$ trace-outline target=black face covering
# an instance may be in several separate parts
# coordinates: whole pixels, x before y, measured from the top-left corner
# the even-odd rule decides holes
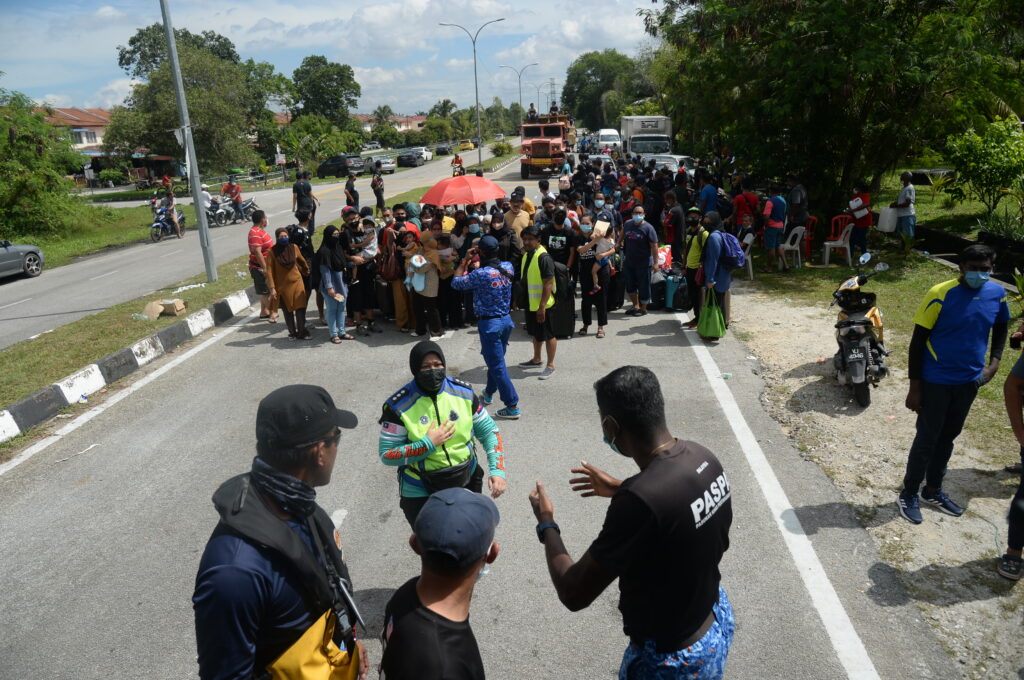
[[[417,373],[415,377],[415,381],[418,387],[424,392],[430,395],[435,395],[439,393],[443,384],[446,374],[445,368],[433,369],[422,370]]]
[[[255,456],[251,470],[251,482],[256,489],[273,499],[284,512],[293,516],[304,519],[310,516],[315,510],[315,490],[306,483],[273,467],[258,457]]]
[[[424,358],[430,354],[435,354],[441,359],[442,363],[446,364],[442,349],[437,343],[429,341],[421,341],[414,346],[410,353],[410,369],[414,376],[415,382],[422,391],[430,395],[436,395],[440,390],[446,374],[444,368],[421,370]]]

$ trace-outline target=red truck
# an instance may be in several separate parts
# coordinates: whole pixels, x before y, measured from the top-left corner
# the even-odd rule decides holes
[[[553,115],[540,115],[537,121],[524,123],[521,129],[522,148],[521,169],[521,179],[529,179],[533,173],[559,173],[576,141],[576,131],[566,115]]]

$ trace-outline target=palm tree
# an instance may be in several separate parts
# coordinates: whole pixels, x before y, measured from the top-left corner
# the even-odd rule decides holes
[[[390,106],[385,104],[377,107],[371,115],[373,124],[373,126],[382,125],[390,125],[395,116],[394,112]]]
[[[450,99],[446,98],[436,103],[430,110],[428,115],[445,119],[450,119],[457,109],[457,105]]]

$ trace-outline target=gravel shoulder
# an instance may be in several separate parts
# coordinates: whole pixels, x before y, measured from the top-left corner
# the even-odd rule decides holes
[[[833,482],[877,544],[885,568],[894,572],[905,587],[905,597],[916,603],[951,657],[958,661],[967,679],[1024,677],[1024,649],[1020,644],[1024,615],[1024,586],[1000,578],[995,572],[995,559],[1005,549],[1007,508],[1017,480],[1001,469],[1012,457],[982,450],[979,438],[966,430],[957,441],[944,489],[968,508],[963,518],[952,518],[924,506],[925,523],[913,527],[897,515],[895,503],[909,447],[915,432],[914,414],[904,407],[907,376],[897,361],[891,376],[872,392],[872,404],[864,410],[856,404],[849,389],[836,383],[831,357],[835,350],[832,327],[836,314],[823,303],[810,307],[760,291],[755,283],[739,282],[734,287],[733,318],[730,328],[756,358],[766,387],[760,398],[768,412],[783,428],[803,457],[818,464]],[[905,356],[909,336],[902,328],[885,328],[888,349]],[[905,604],[880,600],[893,597],[892,593],[868,593],[883,605]],[[975,410],[992,406],[975,404]],[[879,298],[884,312],[884,295]]]

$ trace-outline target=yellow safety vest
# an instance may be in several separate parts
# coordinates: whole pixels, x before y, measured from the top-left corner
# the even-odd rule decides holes
[[[529,306],[529,311],[537,311],[540,306],[540,301],[543,295],[544,283],[540,273],[539,261],[542,254],[548,254],[544,246],[539,246],[532,254],[532,259],[527,269],[526,260],[530,257],[530,253],[523,253],[522,265],[525,269]],[[549,309],[555,304],[555,297],[557,286],[553,281],[551,293],[544,308]]]

